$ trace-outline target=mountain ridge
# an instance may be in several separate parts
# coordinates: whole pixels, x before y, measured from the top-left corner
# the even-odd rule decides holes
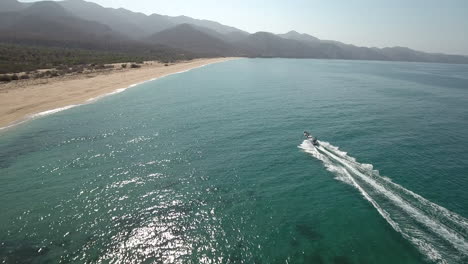
[[[58,1],[58,3],[79,17],[85,19],[96,19],[100,22],[108,25],[116,31],[131,36],[132,38],[139,39],[147,37],[161,31],[180,24],[192,24],[203,27],[208,28],[223,34],[231,32],[244,32],[240,30],[214,21],[193,18],[185,16],[177,16],[173,17],[154,13],[150,15],[146,15],[142,13],[132,11],[122,8],[106,8],[92,2],[81,0],[67,0],[63,1]],[[124,22],[128,23],[132,27],[128,27]]]
[[[86,20],[76,17],[57,3],[53,1],[46,1],[26,5],[17,11],[5,12],[0,12],[0,44],[15,45],[37,47],[66,48],[72,50],[83,49],[115,54],[117,61],[119,57],[131,57],[143,59],[158,59],[167,61],[181,59],[192,58],[195,56],[189,52],[157,44],[149,44],[144,42],[131,39],[126,36],[114,31],[107,25],[94,21]],[[77,57],[77,63],[81,59]],[[4,63],[0,59],[0,64]]]
[[[120,36],[124,41],[132,40],[147,45],[163,44],[202,56],[234,56],[257,57],[309,58],[332,59],[367,60],[407,61],[454,63],[468,63],[468,57],[460,55],[449,55],[438,53],[427,53],[404,47],[395,47],[377,48],[362,47],[331,40],[321,40],[311,35],[292,30],[283,34],[275,34],[267,32],[258,32],[251,34],[242,30],[213,21],[181,16],[174,17],[156,14],[147,15],[121,8],[106,8],[95,3],[82,0],[48,1],[37,2],[31,5],[13,0],[1,0],[0,5],[0,12],[7,10],[24,10],[39,3],[46,5],[53,3],[62,7],[66,12],[70,13],[71,20],[81,19],[79,24],[94,23],[109,27],[108,34],[114,36],[114,41],[118,41],[116,36]],[[64,13],[55,7],[43,12],[41,19],[49,22],[48,26],[57,30],[61,28],[60,23],[67,25],[67,21],[52,21],[51,17],[64,17],[65,15],[55,16],[54,13]],[[0,20],[5,25],[16,26],[10,22],[4,17],[12,16],[3,12]],[[5,34],[0,40],[5,41],[13,34]],[[47,38],[47,34],[53,34],[45,32],[43,36],[36,37]],[[95,38],[99,38],[99,34],[96,34]],[[10,33],[16,29],[10,29]]]
[[[213,35],[205,32],[197,27],[190,24],[181,24],[154,34],[148,38],[148,41],[155,43],[190,51],[205,56],[233,56],[237,55],[234,47],[232,47],[227,43]]]

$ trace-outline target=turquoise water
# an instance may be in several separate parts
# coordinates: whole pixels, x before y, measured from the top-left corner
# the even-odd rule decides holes
[[[243,59],[208,66],[143,84],[92,103],[33,120],[2,132],[0,136],[0,260],[4,263],[468,263],[468,65],[351,61],[264,59]],[[320,139],[320,146],[315,148],[301,137],[303,130],[308,130]]]

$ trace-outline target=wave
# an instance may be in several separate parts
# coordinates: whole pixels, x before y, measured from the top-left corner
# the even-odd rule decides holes
[[[410,242],[432,261],[438,263],[462,263],[468,260],[468,223],[467,219],[436,204],[380,175],[378,171],[370,164],[359,163],[345,152],[327,142],[322,142],[316,147],[309,141],[305,139],[299,147],[305,152],[320,160],[328,170],[334,174],[337,179],[353,186],[363,195],[389,224],[395,230]]]
[[[217,63],[218,62],[211,63],[205,64],[185,70],[177,72],[172,73],[140,82],[132,84],[125,88],[120,88],[108,93],[104,94],[88,99],[83,103],[70,105],[41,112],[29,115],[22,119],[3,127],[0,127],[0,131],[9,129],[30,120],[41,117],[56,113],[73,108],[79,106],[84,105],[95,102],[105,97],[116,94],[121,93],[130,88],[132,88],[142,84],[150,82],[172,75],[184,73],[196,69],[204,67],[208,65]]]
[[[57,108],[45,111],[30,115],[30,118],[35,118],[44,116],[56,113],[73,108],[80,105],[68,105],[68,106]]]
[[[131,85],[127,88],[121,88],[113,91],[109,93],[104,94],[96,97],[91,98],[85,101],[88,103],[90,103],[98,100],[104,97],[116,94],[123,92],[129,88],[136,86],[136,83],[135,85]]]
[[[73,108],[80,105],[81,104],[77,104],[73,105],[70,105],[63,107],[53,109],[44,111],[26,116],[25,118],[12,123],[4,127],[0,127],[0,131],[8,129],[26,122],[32,119],[41,117],[59,112],[69,109]]]

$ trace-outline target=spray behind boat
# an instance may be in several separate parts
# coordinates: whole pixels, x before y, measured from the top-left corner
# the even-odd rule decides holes
[[[309,132],[305,131],[304,132],[304,137],[306,137],[306,139],[310,141],[314,146],[319,146],[319,143],[316,137],[312,136]]]

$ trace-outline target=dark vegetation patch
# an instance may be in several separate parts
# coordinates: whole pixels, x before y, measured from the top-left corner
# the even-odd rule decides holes
[[[137,62],[135,65],[141,64],[143,61],[152,60],[168,63],[180,60],[189,60],[195,58],[191,55],[156,48],[118,52],[114,51],[91,50],[56,47],[32,46],[16,44],[0,44],[0,75],[0,81],[4,82],[11,81],[12,75],[9,80],[4,74],[11,73],[29,72],[41,69],[50,69],[54,68],[58,70],[56,74],[71,72],[79,72],[80,68],[86,65],[90,65],[95,68],[104,68],[106,64],[116,63]]]
[[[10,82],[12,80],[10,75],[1,75],[0,78],[0,82]]]

